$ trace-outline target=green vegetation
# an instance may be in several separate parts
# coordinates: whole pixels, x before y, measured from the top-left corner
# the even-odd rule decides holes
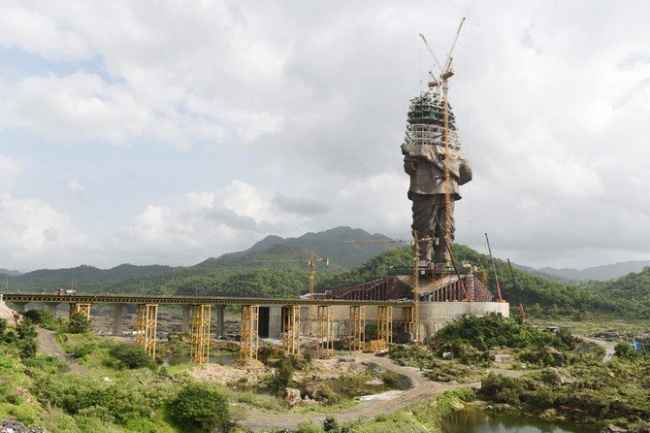
[[[330,267],[317,262],[316,291],[322,291],[370,280],[394,273],[407,273],[412,263],[410,247],[395,247],[390,244],[340,244],[345,240],[374,238],[366,232],[342,227],[319,234],[309,234],[297,239],[283,239],[271,236],[246,251],[209,259],[192,267],[176,268],[161,266],[143,267],[124,265],[108,270],[102,270],[86,265],[74,269],[42,270],[11,278],[11,288],[15,290],[51,291],[74,280],[76,292],[95,293],[121,293],[163,295],[181,295],[293,297],[306,293],[308,286],[307,263],[263,263],[264,260],[291,260],[309,258],[311,252],[331,259]],[[528,316],[536,320],[562,320],[587,321],[597,318],[650,319],[650,269],[607,282],[565,283],[514,268],[514,274]],[[462,245],[454,245],[454,254],[457,264],[466,261],[483,269],[489,269],[488,287],[494,289],[495,283],[489,257]],[[517,299],[507,263],[496,258],[496,267],[500,280],[503,297],[514,305]],[[518,316],[518,309],[512,308],[513,318]],[[359,263],[360,258],[369,259],[363,264]]]
[[[234,427],[228,407],[227,398],[220,392],[201,384],[191,383],[178,394],[171,404],[171,412],[174,419],[178,425],[189,426],[204,432],[213,432],[215,429],[220,432],[227,433],[231,431]]]
[[[155,366],[155,365],[147,353],[142,347],[129,343],[119,343],[112,347],[109,352],[114,359],[115,362],[107,361],[107,364],[118,368],[128,369],[151,368]]]
[[[73,372],[67,363],[53,357],[38,355],[35,325],[25,318],[15,327],[8,327],[6,320],[0,320],[0,420],[11,415],[27,425],[38,425],[50,431],[63,432],[173,432],[177,431],[198,432],[215,431],[230,432],[235,426],[229,411],[228,401],[232,397],[226,389],[199,384],[190,381],[183,375],[175,379],[157,368],[142,349],[130,344],[119,344],[87,333],[71,334],[60,331],[70,328],[68,321],[62,321],[58,335],[66,350],[74,352],[79,364],[92,367],[83,374]],[[29,315],[39,320],[36,314]],[[28,346],[30,354],[25,353]]]
[[[495,317],[467,317],[448,326],[420,347],[395,345],[389,355],[398,362],[421,369],[431,381],[467,383],[482,381],[482,389],[476,396],[471,392],[458,391],[390,415],[382,414],[371,422],[339,425],[334,418],[328,418],[322,427],[309,422],[300,427],[300,431],[416,431],[424,428],[435,429],[437,415],[475,397],[545,417],[560,416],[590,422],[605,421],[622,425],[637,425],[650,416],[648,372],[650,368],[650,354],[645,349],[636,350],[628,343],[617,344],[611,361],[604,361],[604,349],[575,337],[570,331],[582,334],[593,333],[596,327],[614,330],[628,340],[647,329],[650,316],[650,267],[641,272],[611,281],[568,284],[513,269],[526,311],[536,324],[553,323],[561,326],[557,333]],[[99,339],[89,334],[90,325],[83,315],[73,315],[70,321],[54,320],[47,310],[30,310],[15,328],[0,319],[0,418],[11,415],[28,424],[38,424],[52,431],[70,432],[147,431],[153,432],[231,430],[235,424],[227,402],[244,407],[252,406],[274,411],[288,410],[281,399],[197,384],[189,380],[182,367],[159,368],[140,347]],[[183,295],[296,297],[308,291],[308,273],[305,263],[261,264],[259,260],[306,258],[311,250],[334,261],[329,268],[317,263],[317,292],[407,271],[412,262],[410,247],[391,248],[363,264],[336,264],[336,248],[354,248],[358,246],[333,246],[324,254],[308,236],[301,245],[276,243],[272,237],[247,252],[228,255],[187,268],[121,266],[105,272],[89,266],[66,270],[37,272],[12,279],[12,287],[49,291],[74,279],[77,292]],[[260,358],[277,369],[265,382],[278,395],[291,384],[295,371],[309,367],[309,359],[279,357],[271,350],[261,351]],[[89,370],[83,375],[72,373],[67,363],[39,355],[35,325],[55,331],[66,352],[74,354],[78,365]],[[340,408],[349,403],[322,381],[306,381],[300,390],[326,406]],[[488,257],[461,245],[453,246],[456,262],[467,261],[484,269],[491,269]],[[516,297],[507,262],[495,260],[504,299],[513,303]],[[187,350],[172,342],[159,345],[160,353],[171,355]],[[495,354],[511,355],[511,362],[504,365],[494,364]],[[398,381],[390,372],[381,377],[387,384]],[[377,332],[371,324],[366,328],[369,338]],[[488,287],[494,288],[494,277],[490,271]],[[299,411],[324,410],[322,406],[317,409],[302,407]],[[526,365],[526,371],[509,371]],[[510,308],[517,319],[517,308]],[[203,403],[211,408],[203,412]]]

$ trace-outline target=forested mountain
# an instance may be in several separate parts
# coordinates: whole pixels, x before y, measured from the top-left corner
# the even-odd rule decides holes
[[[325,257],[330,259],[328,267],[323,263],[316,263],[317,275],[340,272],[353,266],[362,264],[382,251],[395,247],[395,243],[342,243],[346,241],[371,240],[387,240],[386,236],[347,227],[338,227],[323,232],[306,234],[297,238],[284,239],[277,236],[269,236],[245,251],[226,254],[217,258],[211,258],[191,267],[147,266],[122,265],[106,270],[87,265],[69,269],[39,270],[8,278],[8,290],[37,291],[52,291],[61,286],[69,288],[73,285],[76,290],[90,292],[135,293],[159,293],[174,294],[179,289],[185,293],[204,293],[217,290],[217,282],[224,280],[233,281],[231,275],[242,272],[257,276],[268,273],[268,279],[275,280],[271,275],[280,270],[294,272],[297,279],[304,279],[306,288],[308,273],[306,260],[315,257]],[[291,289],[286,293],[294,293],[298,288],[290,284]],[[246,288],[239,291],[253,295]],[[223,289],[230,294],[235,292],[229,289]],[[293,264],[282,260],[296,260]]]
[[[210,258],[195,266],[197,267],[250,266],[259,260],[272,259],[303,259],[310,258],[310,252],[319,257],[327,257],[335,268],[342,269],[360,265],[383,251],[394,248],[396,244],[390,243],[347,243],[357,241],[382,241],[390,239],[382,234],[371,234],[363,230],[340,226],[336,228],[316,233],[308,233],[296,238],[282,238],[278,236],[268,236],[248,249],[240,252],[225,254],[217,258]]]
[[[174,268],[167,266],[154,265],[148,266],[137,266],[126,264],[122,264],[111,269],[105,270],[100,269],[93,266],[83,265],[73,268],[52,270],[46,269],[38,270],[17,276],[11,277],[8,281],[8,288],[18,287],[28,291],[31,287],[35,290],[54,290],[61,286],[70,287],[73,285],[79,285],[92,284],[160,274],[172,271]]]
[[[645,268],[650,266],[650,260],[644,261],[635,261],[621,262],[614,264],[610,264],[586,268],[582,270],[567,268],[558,269],[551,267],[546,267],[536,270],[539,272],[547,275],[551,275],[565,280],[578,281],[598,280],[602,281],[615,279],[629,274],[641,272]]]
[[[606,290],[599,292],[587,290],[581,286],[554,281],[513,267],[513,273],[526,313],[535,317],[568,317],[579,320],[590,319],[603,316],[635,318],[650,318],[650,301],[638,302],[629,297],[615,297],[607,295]],[[410,248],[406,247],[395,250],[388,251],[374,258],[363,265],[346,272],[326,277],[318,286],[319,290],[334,288],[369,280],[386,274],[390,269],[402,267],[406,274],[412,262]],[[489,288],[497,300],[495,277],[488,257],[462,245],[454,245],[453,249],[456,262],[467,261],[489,272]],[[518,316],[518,300],[507,262],[494,258],[503,299],[510,303],[512,316]],[[644,289],[639,286],[638,300],[643,297],[650,298],[650,271],[648,271],[648,281]]]
[[[22,274],[21,272],[13,270],[9,270],[2,268],[0,268],[0,274],[3,274],[9,276],[17,276]]]
[[[247,250],[210,259],[191,267],[145,266],[122,265],[106,271],[86,265],[71,269],[41,270],[9,278],[9,291],[52,291],[61,286],[69,287],[74,281],[74,288],[81,293],[102,293],[237,296],[269,296],[294,297],[308,292],[309,270],[306,261],[312,252],[319,257],[330,257],[330,266],[316,262],[316,292],[366,281],[397,272],[408,273],[412,263],[410,246],[398,247],[391,243],[347,244],[340,242],[355,240],[388,239],[381,235],[371,235],[362,230],[340,227],[329,231],[287,239],[271,235]],[[513,272],[526,313],[534,317],[570,317],[574,319],[592,319],[605,316],[624,318],[650,318],[650,269],[607,282],[570,283],[551,280],[542,276],[513,267]],[[489,271],[489,289],[496,295],[494,276],[488,257],[462,245],[454,245],[454,253],[456,262],[467,261]],[[503,298],[511,304],[513,317],[518,314],[518,302],[507,262],[495,258]],[[387,250],[375,255],[376,250]]]

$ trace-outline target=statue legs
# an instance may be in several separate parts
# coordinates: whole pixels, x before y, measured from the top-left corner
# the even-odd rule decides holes
[[[444,241],[446,221],[445,215],[444,194],[423,195],[421,194],[410,193],[409,196],[412,201],[412,205],[413,221],[412,228],[416,231],[418,239],[429,239],[436,238],[437,241],[424,240],[419,242],[420,260],[423,261],[437,263],[447,263],[449,259],[446,243]],[[449,247],[453,244],[455,227],[453,216],[454,202],[451,200],[451,216],[450,223],[451,225]]]

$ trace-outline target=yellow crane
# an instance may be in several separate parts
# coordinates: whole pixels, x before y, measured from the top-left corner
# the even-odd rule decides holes
[[[314,253],[310,253],[310,259],[280,259],[258,260],[261,263],[307,263],[309,268],[309,294],[311,298],[314,294],[315,284],[315,263],[324,263],[327,267],[329,264],[329,259],[325,258],[317,257]],[[313,306],[309,306],[307,310],[307,324],[308,334],[312,336],[313,328],[313,319],[314,315]]]
[[[325,258],[317,257],[314,253],[310,253],[311,258],[307,259],[279,259],[259,260],[256,262],[263,263],[307,263],[309,268],[309,293],[312,297],[314,293],[315,283],[315,263],[324,263],[327,267],[329,264],[329,258]]]
[[[432,56],[435,64],[441,72],[438,79],[430,70],[429,75],[431,79],[428,84],[429,88],[438,90],[442,89],[443,113],[443,143],[445,151],[444,167],[445,193],[445,238],[447,246],[451,245],[451,218],[452,220],[450,181],[450,171],[447,157],[450,151],[449,146],[449,114],[448,93],[449,89],[448,80],[455,74],[451,66],[452,62],[452,54],[456,44],[465,19],[466,18],[462,18],[444,65],[440,64],[432,49],[423,34],[420,35],[427,49]],[[446,266],[450,265],[448,256]]]

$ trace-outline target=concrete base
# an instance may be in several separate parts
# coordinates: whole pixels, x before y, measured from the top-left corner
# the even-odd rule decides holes
[[[495,314],[505,318],[509,317],[509,302],[420,302],[419,306],[420,322],[420,339],[423,340],[434,335],[438,331],[448,324],[464,316],[484,316],[490,314]],[[333,332],[335,337],[347,337],[350,330],[350,306],[334,306],[333,311]],[[281,316],[279,307],[271,307],[269,334],[270,338],[280,338],[281,326]],[[365,309],[366,322],[375,323],[378,317],[378,307],[368,305]],[[402,316],[401,309],[407,306],[393,305],[394,322],[400,320]],[[302,322],[307,316],[307,307],[303,307],[300,314]],[[398,330],[394,327],[394,331]]]

